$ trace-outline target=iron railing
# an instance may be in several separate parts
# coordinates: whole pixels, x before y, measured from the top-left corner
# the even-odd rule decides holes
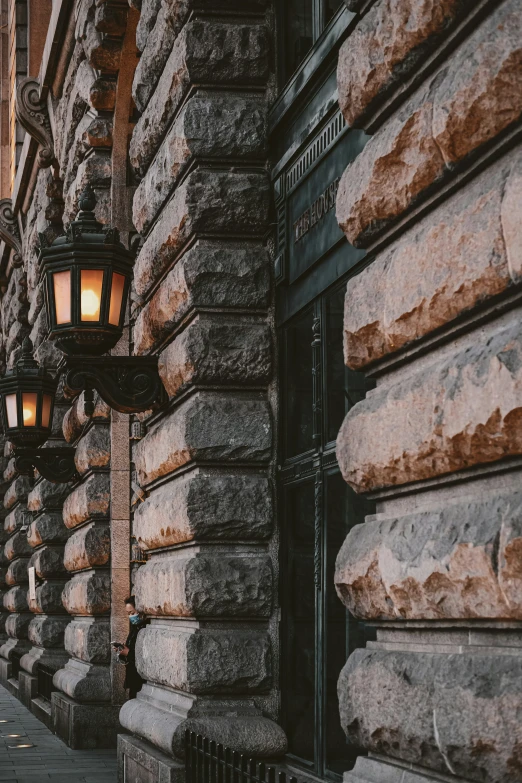
[[[207,738],[190,731],[186,731],[185,738],[186,760],[186,783],[297,783],[297,779],[271,765],[253,759]]]
[[[19,674],[20,670],[20,660],[24,653],[15,651],[13,651],[10,658],[12,668],[11,669],[11,679],[18,679]]]
[[[39,664],[37,674],[37,680],[38,696],[43,699],[47,700],[49,703],[51,700],[51,695],[53,691],[57,690],[53,685],[54,670],[53,670],[46,666]]]

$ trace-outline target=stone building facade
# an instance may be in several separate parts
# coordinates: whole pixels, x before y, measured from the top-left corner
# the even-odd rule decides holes
[[[0,0],[0,286],[1,372],[12,370],[29,335],[38,361],[60,374],[64,357],[50,338],[38,253],[73,221],[84,186],[95,189],[97,220],[116,229],[136,257],[126,327],[113,355],[156,356],[167,399],[159,409],[130,417],[114,411],[98,396],[72,396],[59,383],[50,446],[75,446],[76,478],[63,484],[17,474],[12,446],[2,440],[0,556],[0,681],[73,748],[118,747],[121,783],[179,781],[184,776],[184,736],[188,729],[257,759],[271,759],[302,780],[341,780],[351,783],[515,783],[522,779],[522,509],[520,489],[522,406],[520,300],[522,265],[522,9],[516,0],[45,0]],[[123,598],[132,591],[149,622],[137,639],[137,664],[146,685],[129,701],[109,642],[127,635]]]

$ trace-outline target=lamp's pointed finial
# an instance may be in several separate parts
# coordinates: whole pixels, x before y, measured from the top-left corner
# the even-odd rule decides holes
[[[94,191],[91,185],[87,184],[83,190],[79,198],[78,203],[80,212],[88,212],[92,213],[96,206],[96,196]]]

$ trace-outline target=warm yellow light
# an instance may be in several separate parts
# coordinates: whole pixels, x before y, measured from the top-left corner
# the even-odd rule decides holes
[[[92,322],[100,321],[103,282],[104,274],[103,270],[85,270],[84,268],[81,272],[81,281],[80,285],[81,291],[81,299],[80,303],[81,315],[81,321]]]
[[[81,304],[82,316],[97,316],[100,308],[100,299],[93,290],[89,289],[81,292]]]
[[[22,393],[22,402],[23,424],[26,427],[36,426],[37,395],[36,393]]]

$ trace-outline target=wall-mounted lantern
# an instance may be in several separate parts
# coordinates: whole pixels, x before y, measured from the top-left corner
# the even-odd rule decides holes
[[[65,363],[65,387],[72,395],[87,390],[96,390],[109,407],[124,413],[137,413],[158,407],[165,400],[165,392],[158,373],[157,357],[119,357],[102,355],[114,347],[122,335],[134,258],[132,253],[123,246],[115,229],[107,229],[96,220],[94,212],[96,201],[92,188],[88,185],[79,198],[80,211],[65,235],[57,238],[50,246],[41,235],[40,263],[45,281],[48,321],[50,337],[67,356]]]
[[[39,449],[51,436],[54,404],[58,380],[34,361],[32,344],[29,338],[25,338],[22,347],[22,353],[15,367],[0,380],[0,401],[4,431],[7,439],[15,445],[15,464],[18,471],[25,475],[32,475],[34,466],[46,478],[54,482],[69,481],[75,473],[74,450],[68,447]]]

